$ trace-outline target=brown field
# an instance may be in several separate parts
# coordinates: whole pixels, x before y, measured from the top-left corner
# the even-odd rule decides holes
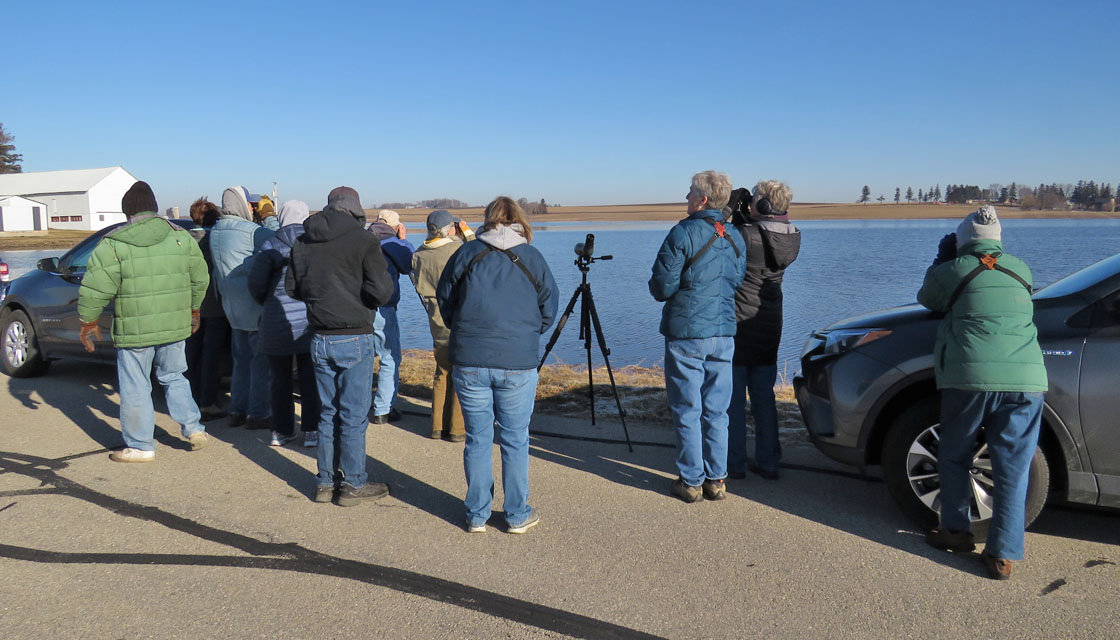
[[[895,219],[959,218],[976,209],[976,205],[898,204],[868,204],[794,203],[790,209],[790,217],[795,220]],[[533,216],[531,220],[534,225],[545,225],[550,222],[569,221],[670,221],[682,219],[685,215],[685,203],[676,203],[552,207],[547,214]],[[71,247],[91,232],[50,230],[46,236],[18,236],[0,237],[0,250],[34,250]],[[997,206],[999,216],[1006,218],[1120,218],[1120,213],[1077,211],[1023,211],[1013,206]],[[452,213],[476,227],[482,222],[483,207],[456,209]],[[399,211],[403,222],[422,223],[433,209],[407,209]],[[374,220],[377,209],[367,209],[367,218]]]

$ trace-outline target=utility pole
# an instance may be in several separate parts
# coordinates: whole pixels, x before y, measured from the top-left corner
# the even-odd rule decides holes
[[[277,198],[277,182],[275,181],[273,183],[272,200],[274,204],[278,209],[279,204]]]

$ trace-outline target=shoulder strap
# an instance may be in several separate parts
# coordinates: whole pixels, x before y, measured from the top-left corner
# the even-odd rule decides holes
[[[998,264],[998,259],[1001,254],[1000,252],[989,254],[970,254],[979,259],[980,263],[964,277],[953,292],[947,304],[947,310],[951,309],[967,285],[981,273],[986,270],[997,270],[1010,276],[1016,280],[1025,287],[1029,294],[1032,290],[1030,284],[1025,281],[1022,277],[1010,270]]]
[[[682,271],[684,271],[691,267],[695,262],[707,252],[714,243],[717,238],[723,238],[729,242],[732,247],[737,258],[741,255],[734,241],[727,237],[724,224],[709,218],[701,218],[706,222],[710,224],[714,227],[714,233],[702,247],[699,251],[687,260],[684,265]]]
[[[510,260],[514,264],[523,272],[538,293],[541,291],[541,286],[537,281],[528,268],[515,253],[508,249],[497,249],[490,245],[486,244],[486,248],[474,256],[462,273],[459,280],[464,280],[475,264],[479,262],[485,256],[494,251],[500,251],[506,255]]]

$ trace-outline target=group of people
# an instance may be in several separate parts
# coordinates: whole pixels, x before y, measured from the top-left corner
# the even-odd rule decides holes
[[[488,204],[478,233],[443,209],[429,214],[424,244],[414,249],[396,212],[383,210],[369,226],[356,190],[340,186],[328,194],[326,207],[312,216],[306,203],[286,200],[277,212],[265,197],[254,205],[243,187],[225,189],[220,207],[202,198],[190,208],[198,227],[189,233],[161,219],[149,185],[138,181],[121,201],[129,223],[106,235],[91,256],[79,297],[83,344],[91,350],[103,306],[115,300],[113,338],[118,350],[123,450],[112,453],[113,461],[142,462],[154,459],[151,371],[165,388],[169,412],[194,450],[208,444],[201,422],[223,416],[216,383],[224,352],[232,342],[233,370],[228,411],[230,426],[272,427],[272,444],[279,447],[296,438],[292,370],[298,371],[305,446],[318,446],[315,500],[348,506],[389,494],[389,486],[367,479],[365,435],[368,424],[394,421],[401,349],[396,313],[400,275],[409,275],[428,316],[435,357],[431,437],[464,443],[466,530],[483,533],[491,516],[494,482],[490,451],[496,435],[500,447],[507,531],[520,534],[540,521],[529,501],[528,427],[534,407],[540,338],[557,316],[557,290],[549,265],[532,245],[532,227],[516,201],[502,196]],[[687,217],[669,230],[653,265],[648,290],[664,305],[660,329],[665,338],[665,387],[677,434],[676,477],[668,492],[688,503],[726,498],[726,478],[743,478],[748,471],[777,481],[782,456],[774,393],[782,319],[782,278],[800,252],[800,231],[789,221],[790,186],[773,179],[736,191],[727,175],[709,170],[694,175],[687,196]],[[1021,559],[1026,472],[1037,441],[1046,375],[1032,319],[1029,269],[1002,249],[995,210],[984,206],[942,242],[918,300],[946,316],[938,336],[936,378],[942,394],[942,527],[928,534],[931,545],[957,551],[973,549],[966,490],[970,451],[982,426],[986,429],[998,490],[985,561],[993,577],[1008,577],[1012,560]],[[747,395],[754,424],[754,456],[747,455]],[[381,361],[374,395],[375,358]]]
[[[782,320],[782,275],[799,253],[800,233],[787,219],[792,190],[778,181],[760,181],[752,194],[743,189],[734,190],[727,175],[708,170],[695,175],[686,198],[688,217],[672,228],[657,254],[648,288],[656,300],[665,302],[660,329],[665,338],[665,375],[667,395],[677,431],[677,476],[668,491],[687,503],[725,498],[725,478],[743,477],[747,469],[769,480],[778,480],[781,451],[773,390]],[[955,233],[944,236],[918,295],[918,302],[943,316],[935,345],[935,377],[941,400],[939,467],[941,525],[927,534],[929,544],[939,549],[968,553],[976,547],[970,528],[969,480],[975,444],[983,432],[992,461],[994,509],[982,560],[990,578],[1009,579],[1014,561],[1023,559],[1024,515],[1029,467],[1038,443],[1043,396],[1049,385],[1033,319],[1032,280],[1026,264],[1003,251],[1000,224],[994,208],[985,205],[965,218]],[[745,390],[749,395],[755,430],[755,457],[747,458],[745,443]]]

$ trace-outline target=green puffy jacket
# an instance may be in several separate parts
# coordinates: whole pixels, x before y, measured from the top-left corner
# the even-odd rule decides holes
[[[129,223],[106,235],[95,248],[90,258],[79,290],[78,311],[82,322],[95,321],[109,302],[115,301],[112,337],[117,348],[136,348],[172,343],[187,338],[191,332],[191,310],[199,308],[209,283],[209,277],[203,255],[197,243],[189,233],[154,215],[146,214],[133,217]]]
[[[929,309],[946,314],[939,327],[935,348],[935,374],[937,387],[977,391],[1046,392],[1048,387],[1047,375],[1033,320],[1033,302],[1026,287],[1012,276],[995,269],[985,269],[966,286],[950,309],[949,301],[961,281],[981,263],[975,255],[1003,252],[999,241],[979,240],[961,247],[955,260],[932,266],[927,271],[917,300]],[[1030,270],[1024,262],[1009,254],[1000,254],[998,265],[1013,272],[1029,284],[1033,282]]]

